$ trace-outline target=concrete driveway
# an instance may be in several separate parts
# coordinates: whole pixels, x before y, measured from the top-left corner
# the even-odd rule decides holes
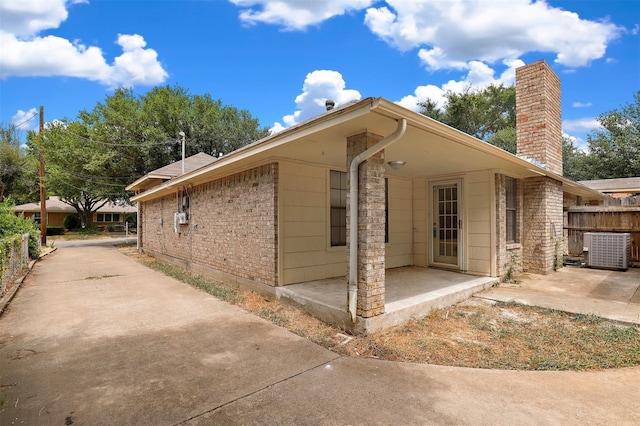
[[[640,424],[637,398],[640,368],[583,373],[569,372],[522,372],[467,369],[344,358],[217,299],[138,264],[108,245],[64,247],[39,261],[0,320],[0,425],[76,425],[344,424]]]

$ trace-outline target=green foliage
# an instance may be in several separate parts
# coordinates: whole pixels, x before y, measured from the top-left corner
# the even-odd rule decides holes
[[[492,85],[482,90],[474,90],[469,86],[460,94],[449,91],[445,94],[447,102],[445,110],[439,110],[434,101],[428,99],[421,104],[421,113],[482,140],[486,141],[515,154],[515,126],[516,122],[515,105],[515,87],[499,85],[499,86]]]
[[[594,131],[587,138],[589,153],[585,161],[585,175],[587,179],[623,178],[640,176],[640,90],[634,94],[634,103],[628,103],[619,109],[613,110],[600,115],[598,120],[602,126],[601,130]]]
[[[48,192],[60,196],[62,200],[76,209],[83,228],[90,228],[93,213],[107,202],[125,203],[130,195],[124,190],[127,185],[147,173],[182,158],[178,134],[182,130],[186,135],[186,156],[204,152],[217,156],[227,153],[267,135],[267,128],[259,128],[259,122],[246,111],[223,105],[220,100],[215,100],[209,95],[192,95],[179,86],[155,88],[141,96],[136,96],[131,89],[118,89],[92,109],[80,111],[76,120],[63,119],[47,125],[42,134],[28,133],[27,152],[32,164],[36,164],[40,148],[44,153],[46,168],[46,187]]]
[[[73,230],[79,228],[80,224],[79,220],[77,215],[73,214],[70,214],[64,217],[63,224],[64,228],[68,230]]]
[[[11,238],[17,235],[28,233],[29,235],[29,256],[32,258],[37,258],[39,254],[39,242],[40,232],[31,219],[25,219],[22,215],[18,216],[15,214],[14,205],[11,200],[5,200],[0,203],[0,239],[7,238]]]
[[[518,251],[512,250],[508,251],[509,261],[503,265],[507,268],[503,278],[503,282],[516,284],[518,282],[516,278],[517,273],[522,270],[522,265],[520,257]]]
[[[576,181],[581,180],[589,180],[590,178],[586,168],[586,163],[588,156],[585,152],[578,148],[571,139],[564,137],[562,142],[563,158],[563,174],[564,176]]]
[[[129,230],[135,230],[137,226],[137,213],[132,213],[128,214],[125,220],[129,225]]]
[[[563,171],[565,176],[574,180],[584,180],[618,178],[640,176],[640,90],[634,96],[635,103],[629,103],[618,109],[603,113],[598,119],[602,126],[602,130],[597,130],[588,136],[588,152],[581,151],[569,138],[563,138]],[[421,113],[512,153],[516,153],[515,87],[490,86],[481,90],[473,90],[469,87],[459,94],[450,91],[445,94],[446,108],[442,111],[433,100],[429,99],[421,103]]]
[[[81,235],[96,235],[100,234],[100,233],[96,227],[91,227],[89,228],[85,228],[80,230],[79,233]]]
[[[47,226],[46,228],[47,232],[47,236],[64,235],[64,228],[60,226]]]
[[[0,124],[0,201],[13,192],[17,186],[25,167],[25,161],[20,149],[20,143],[17,128],[13,125],[5,126]]]

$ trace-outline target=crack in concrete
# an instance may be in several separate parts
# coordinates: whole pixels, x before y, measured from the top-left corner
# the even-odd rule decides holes
[[[224,407],[246,398],[254,395],[264,390],[268,389],[302,375],[306,373],[330,364],[338,359],[343,357],[337,354],[335,357],[328,361],[309,368],[305,370],[275,382],[256,390],[226,402],[206,411],[174,424],[173,426],[183,425],[188,422],[214,412]]]

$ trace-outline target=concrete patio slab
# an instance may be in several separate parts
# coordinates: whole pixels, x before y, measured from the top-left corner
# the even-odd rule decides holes
[[[505,302],[512,302],[581,314],[593,314],[608,319],[629,324],[640,324],[640,269],[629,269],[625,271],[601,270],[597,269],[570,267],[565,267],[554,273],[546,275],[524,274],[518,277],[519,284],[504,284],[476,294],[476,297]]]
[[[424,316],[430,311],[457,303],[467,299],[476,293],[497,284],[498,278],[484,277],[432,268],[412,267],[401,267],[386,270],[385,297],[385,314],[360,321],[368,322],[367,330],[373,331],[397,325],[412,318]],[[275,289],[275,294],[278,299],[294,306],[326,322],[335,324],[347,330],[354,328],[347,311],[347,288],[346,277],[340,277],[284,286]]]

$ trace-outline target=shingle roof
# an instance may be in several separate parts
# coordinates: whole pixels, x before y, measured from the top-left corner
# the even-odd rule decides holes
[[[162,183],[162,182],[182,175],[182,161],[177,161],[170,164],[150,172],[129,185],[128,185],[126,189],[132,191],[154,186]],[[191,172],[217,161],[217,158],[202,152],[186,158],[185,157],[184,164],[185,173]]]
[[[51,196],[46,201],[46,206],[47,212],[53,212],[76,213],[75,208],[61,201],[59,196]],[[132,213],[137,211],[136,207],[127,205],[117,205],[113,203],[107,203],[96,212],[102,213]],[[35,202],[15,206],[15,211],[20,212],[40,212],[40,202]]]
[[[214,157],[202,152],[184,159],[184,163],[185,173],[192,171],[218,160]],[[182,174],[182,163],[180,160],[150,172],[149,175],[160,175],[170,177],[178,176]]]
[[[580,181],[578,182],[592,189],[607,193],[633,193],[640,192],[640,177],[634,177],[630,178],[609,179]]]

